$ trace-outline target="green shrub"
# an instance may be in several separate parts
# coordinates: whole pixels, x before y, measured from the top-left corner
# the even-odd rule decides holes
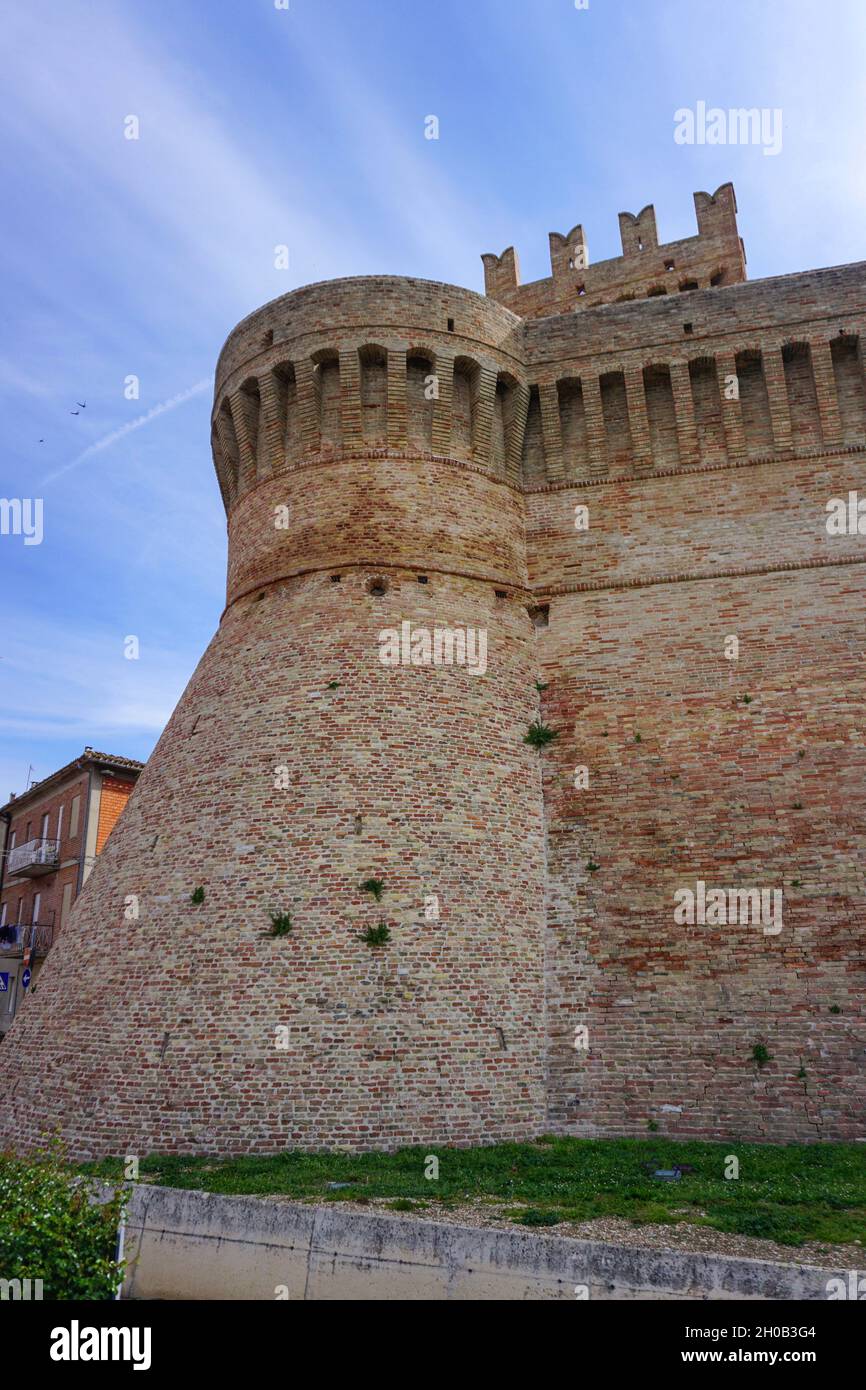
[[[564,1220],[563,1216],[556,1212],[529,1207],[518,1218],[519,1223],[530,1226],[547,1226],[559,1224]]]
[[[371,894],[377,902],[380,901],[384,890],[384,881],[376,878],[369,878],[360,885],[362,891]]]
[[[292,919],[290,913],[272,913],[270,918],[271,922],[271,929],[269,934],[273,937],[281,937],[290,934],[292,929]]]
[[[49,1151],[24,1158],[0,1153],[0,1279],[43,1280],[42,1299],[102,1301],[113,1299],[124,1267],[115,1260],[117,1229],[127,1196],[121,1188],[115,1188],[109,1202],[97,1204],[88,1199],[94,1183],[73,1172],[65,1163],[58,1145]]]
[[[558,733],[540,721],[534,721],[530,726],[523,740],[527,744],[539,750],[558,737]]]
[[[381,922],[377,927],[368,926],[362,939],[370,946],[373,947],[386,944],[390,939],[390,930],[386,923]]]

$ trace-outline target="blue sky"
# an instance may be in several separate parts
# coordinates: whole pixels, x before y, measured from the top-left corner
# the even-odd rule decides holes
[[[411,274],[482,289],[480,253],[517,245],[524,281],[548,274],[547,233],[583,222],[592,261],[619,254],[617,213],[654,202],[662,241],[695,233],[691,192],[734,180],[751,278],[863,259],[866,248],[866,7],[861,0],[728,0],[594,0],[582,11],[570,0],[291,0],[287,12],[268,0],[43,0],[37,5],[5,0],[1,140],[4,196],[0,388],[3,428],[1,496],[44,499],[44,538],[38,546],[1,534],[3,617],[0,627],[0,800],[69,760],[85,745],[146,758],[217,623],[224,595],[225,524],[210,457],[208,420],[214,360],[232,325],[261,303],[307,281],[363,273]],[[702,100],[712,106],[782,108],[783,150],[768,158],[758,146],[681,146],[673,141],[674,112]],[[289,270],[273,268],[277,244],[289,246]],[[424,139],[425,116],[439,117],[440,139]],[[126,116],[139,117],[140,139],[124,139]],[[139,638],[139,660],[124,659],[124,638]],[[140,378],[140,399],[125,399],[124,380]]]

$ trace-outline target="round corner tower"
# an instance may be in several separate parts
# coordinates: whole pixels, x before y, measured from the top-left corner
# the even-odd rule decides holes
[[[518,317],[494,301],[452,286],[395,277],[364,277],[314,285],[288,294],[246,318],[228,338],[217,368],[212,441],[229,533],[227,604],[217,631],[152,755],[124,814],[4,1046],[4,1054],[40,1055],[40,1068],[16,1067],[1,1138],[24,1147],[56,1128],[75,1154],[274,1151],[291,1147],[386,1148],[415,1143],[478,1143],[529,1137],[544,1125],[544,824],[540,767],[523,736],[537,714],[536,668],[525,561],[519,450],[530,395],[517,356]],[[272,915],[291,916],[289,934],[272,934]]]

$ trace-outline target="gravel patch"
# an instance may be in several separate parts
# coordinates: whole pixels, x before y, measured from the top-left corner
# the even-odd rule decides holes
[[[436,1204],[407,1211],[393,1211],[389,1207],[390,1198],[371,1199],[362,1203],[345,1200],[338,1203],[340,1209],[370,1214],[378,1212],[392,1217],[499,1230],[507,1230],[540,1236],[569,1237],[660,1251],[684,1252],[757,1259],[792,1265],[809,1265],[821,1268],[848,1269],[861,1267],[863,1260],[862,1242],[836,1246],[811,1241],[799,1246],[782,1245],[770,1240],[721,1232],[713,1228],[693,1225],[684,1221],[671,1224],[633,1224],[623,1218],[601,1218],[580,1222],[563,1222],[550,1226],[527,1226],[515,1219],[523,1208],[512,1204],[473,1202],[441,1208]],[[318,1199],[305,1199],[314,1204],[321,1204]]]

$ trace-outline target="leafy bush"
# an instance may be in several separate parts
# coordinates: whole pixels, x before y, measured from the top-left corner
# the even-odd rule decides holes
[[[766,1046],[761,1042],[757,1042],[752,1049],[752,1056],[759,1068],[764,1066],[768,1062],[773,1059]]]
[[[271,929],[269,935],[276,937],[281,937],[290,934],[292,930],[292,919],[290,913],[272,913],[270,918],[271,922]]]
[[[59,1147],[55,1144],[49,1151],[23,1158],[0,1153],[0,1279],[43,1280],[43,1300],[113,1300],[124,1267],[115,1260],[117,1230],[126,1198],[122,1188],[115,1188],[109,1202],[97,1204],[90,1199],[93,1183],[69,1169]]]
[[[540,721],[534,721],[530,726],[523,740],[527,744],[539,750],[558,737],[559,733]]]
[[[390,930],[385,922],[381,922],[377,927],[368,926],[362,938],[368,945],[374,947],[386,944],[390,939]]]
[[[384,881],[374,878],[369,878],[360,885],[361,891],[366,892],[371,894],[377,902],[381,900],[382,894],[384,890]]]

